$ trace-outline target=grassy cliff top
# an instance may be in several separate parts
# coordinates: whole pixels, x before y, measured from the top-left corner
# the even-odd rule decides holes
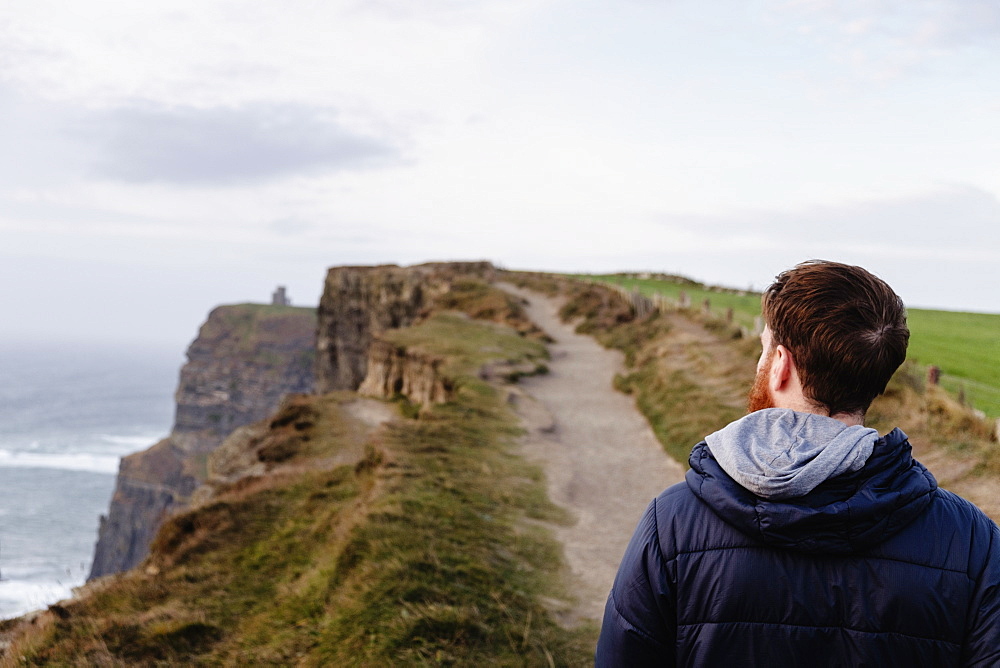
[[[363,400],[350,392],[294,397],[278,414],[247,433],[244,443],[226,442],[230,462],[242,459],[232,448],[246,447],[247,460],[268,470],[221,485],[210,500],[167,521],[154,542],[149,559],[136,571],[94,582],[80,598],[53,606],[32,621],[0,624],[9,642],[5,657],[17,665],[241,665],[368,666],[413,665],[565,666],[591,663],[596,630],[586,625],[571,631],[557,624],[554,610],[571,596],[563,584],[562,556],[549,528],[566,516],[548,501],[541,472],[517,454],[519,423],[499,392],[472,372],[485,360],[528,361],[544,350],[512,329],[451,314],[442,314],[413,329],[393,332],[393,338],[446,357],[448,368],[461,375],[452,402],[423,409],[417,418],[398,415],[390,422],[373,428]],[[346,452],[361,452],[344,465]]]
[[[261,345],[293,348],[312,347],[316,332],[316,309],[307,307],[279,306],[247,303],[219,306],[213,309],[199,331],[198,336],[192,344],[189,353],[236,354],[253,354]]]
[[[444,373],[454,375],[474,375],[479,368],[490,361],[514,362],[521,360],[536,362],[548,358],[547,350],[540,341],[523,337],[510,327],[489,322],[474,320],[459,312],[441,312],[416,326],[386,332],[380,337],[396,345],[445,359]]]

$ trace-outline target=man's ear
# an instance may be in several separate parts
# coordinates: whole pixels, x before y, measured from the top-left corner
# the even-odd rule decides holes
[[[780,392],[788,388],[788,384],[792,381],[795,371],[794,361],[790,352],[784,345],[777,345],[772,355],[770,379],[769,380],[772,392]]]

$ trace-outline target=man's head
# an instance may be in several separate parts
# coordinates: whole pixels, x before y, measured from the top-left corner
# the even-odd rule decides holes
[[[766,330],[762,337],[765,347],[754,388],[750,397],[750,409],[756,410],[773,404],[765,376],[771,373],[772,358],[778,350],[792,363],[805,400],[830,415],[863,415],[874,398],[883,392],[890,378],[905,358],[909,335],[902,301],[885,282],[860,267],[815,260],[800,264],[780,274],[763,295],[762,306]]]

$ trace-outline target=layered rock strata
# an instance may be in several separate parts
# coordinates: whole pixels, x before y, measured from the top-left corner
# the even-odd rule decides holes
[[[331,268],[328,273],[318,311],[316,374],[316,390],[321,393],[336,390],[356,390],[368,374],[369,349],[374,336],[386,330],[410,326],[426,316],[436,299],[447,292],[455,278],[472,276],[486,280],[493,280],[495,268],[489,262],[456,262],[452,263],[432,263],[407,267],[393,265]]]
[[[219,307],[212,311],[187,352],[188,360],[181,370],[176,397],[176,418],[171,435],[145,451],[128,456],[122,460],[108,515],[102,518],[90,578],[127,570],[139,564],[148,553],[148,546],[165,517],[187,506],[195,489],[205,480],[207,457],[232,430],[269,416],[279,405],[286,394],[313,391],[314,381],[316,315],[312,309],[244,304]]]
[[[380,398],[390,398],[402,396],[417,404],[445,403],[451,398],[452,382],[440,373],[440,367],[444,362],[443,358],[410,350],[392,343],[378,339],[373,339],[370,346],[367,367],[367,375],[358,389],[359,394]]]

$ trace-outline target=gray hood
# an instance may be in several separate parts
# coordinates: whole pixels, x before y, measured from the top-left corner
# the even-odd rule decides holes
[[[753,412],[705,438],[708,447],[721,468],[735,481],[758,496],[770,499],[784,499],[803,496],[826,480],[844,473],[860,470],[871,454],[879,433],[875,430],[858,425],[848,426],[838,420],[824,416],[785,409],[772,408]]]

